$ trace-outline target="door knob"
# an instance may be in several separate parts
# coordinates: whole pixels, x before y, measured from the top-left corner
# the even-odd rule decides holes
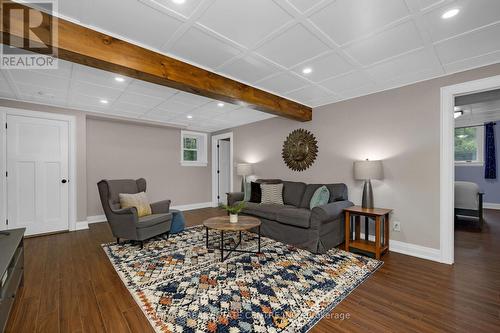
[[[62,179],[61,183],[62,182],[64,184],[68,182],[66,179]]]

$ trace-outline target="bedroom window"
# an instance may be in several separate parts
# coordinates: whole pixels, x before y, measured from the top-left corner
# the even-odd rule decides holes
[[[476,127],[471,127],[455,128],[455,165],[483,165],[483,157],[484,135],[484,129],[481,125]]]
[[[187,131],[181,131],[181,164],[184,166],[207,166],[207,135],[204,133],[193,132]]]

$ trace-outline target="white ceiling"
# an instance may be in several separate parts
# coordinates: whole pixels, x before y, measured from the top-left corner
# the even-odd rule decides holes
[[[220,107],[218,101],[142,81],[121,76],[108,72],[60,60],[58,69],[48,70],[28,70],[24,69],[12,70],[0,70],[0,97],[37,103],[65,107],[107,115],[158,122],[198,131],[211,132],[242,125],[270,118],[275,116],[269,114],[227,103]],[[115,81],[116,76],[123,78],[123,82]],[[108,101],[107,105],[100,102],[102,99]]]
[[[172,0],[59,0],[59,12],[65,17],[99,30],[203,67],[215,72],[314,107],[451,73],[500,61],[500,0],[242,0],[185,0],[184,4],[177,4]],[[460,14],[444,21],[440,16],[451,8],[460,8]],[[313,71],[310,75],[301,74],[304,67],[311,67]]]
[[[184,4],[177,4],[172,0],[59,0],[59,15],[78,23],[174,57],[307,105],[315,107],[489,64],[500,63],[500,0],[221,0],[185,0]],[[150,117],[157,114],[152,108],[152,99],[145,102],[126,92],[123,97],[114,86],[88,77],[87,81],[77,78],[78,86],[67,88],[76,92],[68,103],[89,104],[89,99],[78,94],[83,92],[95,97],[106,92],[106,98],[118,100],[106,109]],[[176,104],[174,99],[167,110],[178,113],[189,112],[183,104]],[[460,8],[459,15],[447,20],[440,18],[443,13],[452,8]],[[92,91],[88,83],[101,84],[108,88]],[[218,129],[222,124],[207,124],[207,130]],[[53,81],[55,91],[65,83]],[[307,75],[301,72],[308,66],[313,72]],[[133,81],[131,87],[146,85]],[[227,114],[239,119],[236,111]],[[241,115],[251,117],[246,109]],[[0,82],[0,91],[6,84]],[[220,120],[231,120],[225,116]],[[258,117],[266,116],[257,112]]]

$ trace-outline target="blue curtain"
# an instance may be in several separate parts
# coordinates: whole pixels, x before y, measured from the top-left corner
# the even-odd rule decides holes
[[[496,157],[495,140],[495,136],[494,129],[495,123],[489,123],[485,125],[485,179],[496,179]]]

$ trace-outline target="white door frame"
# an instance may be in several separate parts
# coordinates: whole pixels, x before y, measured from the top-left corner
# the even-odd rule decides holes
[[[7,115],[16,115],[36,118],[66,121],[69,125],[69,159],[68,163],[69,179],[68,215],[69,219],[68,224],[68,230],[72,231],[76,230],[76,209],[77,205],[76,188],[77,179],[76,164],[76,118],[73,116],[54,113],[40,112],[14,108],[0,107],[0,117],[2,124],[0,131],[0,155],[2,158],[2,165],[0,165],[0,207],[2,207],[2,211],[0,214],[0,230],[6,227],[5,223],[7,216],[6,212],[7,206],[7,192],[5,175],[6,173],[7,156],[6,133],[5,124],[7,119]]]
[[[454,186],[455,176],[454,153],[454,111],[455,97],[457,96],[491,90],[500,88],[500,75],[483,79],[471,81],[441,88],[441,135],[440,154],[440,242],[441,262],[448,264],[454,264]]]
[[[233,136],[233,132],[230,132],[212,136],[212,169],[212,204],[215,208],[218,205],[217,192],[217,141],[223,139],[230,139],[230,191],[233,191],[233,184],[234,158],[233,149],[234,145]]]

